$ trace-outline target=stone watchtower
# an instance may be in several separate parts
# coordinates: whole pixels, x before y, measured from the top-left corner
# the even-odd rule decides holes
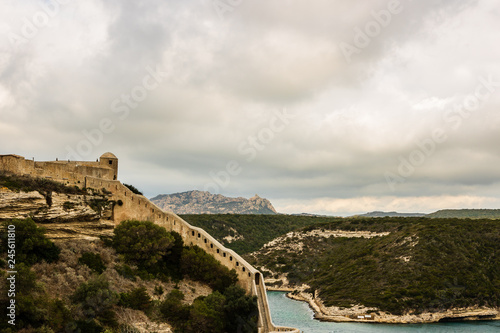
[[[100,158],[99,163],[104,167],[112,168],[114,173],[113,178],[113,180],[117,180],[118,168],[118,158],[113,154],[109,152],[107,152],[100,156]]]

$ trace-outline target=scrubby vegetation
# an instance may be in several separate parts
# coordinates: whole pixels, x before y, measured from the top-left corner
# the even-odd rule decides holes
[[[192,305],[186,305],[181,302],[184,298],[183,293],[175,289],[168,294],[165,300],[160,307],[160,311],[164,319],[172,323],[176,332],[189,333],[204,333],[237,332],[246,333],[257,332],[257,318],[258,314],[256,297],[249,297],[245,295],[244,290],[234,285],[233,285],[221,293],[217,291],[205,297],[200,297],[195,300]]]
[[[305,283],[311,286],[311,291],[316,290],[328,306],[348,307],[359,304],[396,314],[430,312],[460,307],[477,306],[500,307],[500,221],[490,220],[403,218],[370,218],[364,219],[344,218],[305,228],[301,231],[322,230],[333,230],[390,232],[389,235],[370,238],[324,237],[312,236],[301,239],[290,238],[273,248],[256,253],[256,257],[246,256],[251,264],[265,267],[278,274],[286,274],[292,285]]]
[[[500,219],[500,209],[449,209],[445,210],[440,210],[436,212],[426,215],[426,217],[433,218],[459,218],[482,219]]]
[[[138,189],[134,186],[129,184],[124,184],[126,183],[122,184],[125,186],[134,193],[139,195],[143,195],[143,193]]]
[[[21,176],[7,173],[3,172],[0,172],[0,187],[5,187],[13,191],[17,192],[21,191],[24,192],[37,191],[43,195],[52,192],[70,194],[86,194],[86,191],[76,186],[67,186],[62,183],[54,181],[44,178],[37,178],[26,176]]]
[[[259,249],[265,244],[275,238],[290,231],[310,225],[329,222],[333,218],[325,217],[313,217],[299,216],[277,215],[258,215],[236,214],[204,214],[196,215],[181,215],[181,217],[194,226],[200,227],[207,231],[215,238],[225,246],[235,251],[240,254],[250,253]],[[234,237],[237,239],[231,242],[224,238],[228,236]]]
[[[5,320],[0,322],[0,332],[11,332],[22,330],[26,332],[140,332],[134,325],[146,323],[147,327],[141,327],[141,332],[165,329],[165,322],[172,326],[175,332],[209,332],[213,333],[256,332],[257,314],[256,298],[247,296],[236,284],[236,274],[234,270],[230,271],[198,247],[185,247],[180,236],[148,222],[126,221],[116,228],[113,239],[96,241],[74,240],[55,244],[44,236],[44,230],[29,220],[6,221],[2,228],[14,224],[16,228],[16,321],[15,331]],[[0,278],[5,279],[7,254],[5,231],[3,229],[0,247],[1,267]],[[6,284],[0,284],[0,305],[4,317],[8,302]]]
[[[34,221],[30,219],[24,220],[14,220],[3,223],[3,230],[7,230],[8,225],[14,226],[15,230],[15,258],[16,262],[23,263],[27,265],[32,265],[43,261],[50,262],[58,261],[60,249],[51,241],[44,236],[45,229],[38,227]],[[1,242],[1,253],[6,254],[8,249],[7,246],[7,232],[3,232],[0,236]]]
[[[99,253],[85,252],[84,252],[78,260],[78,263],[81,264],[88,266],[92,271],[94,271],[99,274],[102,274],[106,268],[106,267]]]

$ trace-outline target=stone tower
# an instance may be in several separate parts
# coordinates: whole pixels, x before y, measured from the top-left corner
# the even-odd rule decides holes
[[[118,158],[113,154],[109,152],[107,152],[100,156],[100,164],[104,167],[108,167],[114,170],[114,175],[113,180],[117,180],[118,168]]]

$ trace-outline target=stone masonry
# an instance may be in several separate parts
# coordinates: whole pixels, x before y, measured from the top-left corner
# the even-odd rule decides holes
[[[113,209],[113,220],[116,225],[125,220],[133,219],[153,222],[164,227],[169,231],[174,231],[180,234],[184,242],[188,245],[196,245],[214,257],[222,264],[230,269],[235,269],[238,275],[240,286],[246,290],[248,294],[257,296],[259,311],[259,333],[284,332],[300,333],[297,329],[285,327],[278,327],[273,324],[270,314],[263,277],[261,273],[249,264],[235,252],[226,248],[204,230],[191,225],[172,212],[163,211],[145,197],[134,193],[117,180],[118,172],[118,159],[111,153],[105,153],[95,162],[67,161],[59,161],[39,162],[16,155],[0,155],[0,171],[40,178],[46,178],[69,185],[99,189],[105,189],[112,193],[113,199],[116,203]]]

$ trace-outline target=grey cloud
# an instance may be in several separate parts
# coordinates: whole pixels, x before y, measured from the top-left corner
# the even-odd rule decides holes
[[[304,208],[327,210],[343,207],[332,202],[343,199],[350,210],[362,207],[349,200],[409,209],[413,197],[416,209],[432,203],[431,197],[446,196],[442,204],[497,202],[499,152],[498,147],[500,119],[497,113],[500,91],[496,91],[456,127],[443,116],[469,94],[474,93],[479,77],[491,76],[500,82],[499,53],[492,31],[499,30],[494,6],[484,1],[401,1],[403,9],[348,65],[339,48],[339,42],[352,42],[355,27],[363,28],[373,17],[372,12],[387,8],[387,1],[318,1],[312,2],[245,1],[221,20],[209,1],[152,1],[147,3],[97,0],[68,6],[52,20],[53,28],[44,29],[26,45],[16,50],[1,44],[0,81],[0,136],[2,153],[17,153],[43,160],[64,156],[68,145],[74,148],[88,139],[82,131],[98,131],[101,119],[110,118],[115,128],[94,145],[85,158],[93,159],[106,151],[113,151],[120,159],[120,178],[137,185],[149,195],[202,188],[214,180],[210,173],[222,172],[231,159],[240,162],[243,171],[218,189],[220,193],[250,196],[256,193]],[[387,171],[397,174],[400,158],[406,158],[438,128],[444,129],[447,136],[414,172],[392,190],[384,180]],[[142,83],[149,66],[169,73],[123,120],[112,108],[112,102]],[[255,148],[255,159],[239,150],[240,145],[251,148],[250,137],[256,138],[268,128],[275,114],[284,108],[297,115],[260,150]],[[39,9],[34,2],[21,7],[12,1],[0,15],[10,22],[22,22],[22,16]],[[389,197],[399,197],[406,201],[401,205]]]

